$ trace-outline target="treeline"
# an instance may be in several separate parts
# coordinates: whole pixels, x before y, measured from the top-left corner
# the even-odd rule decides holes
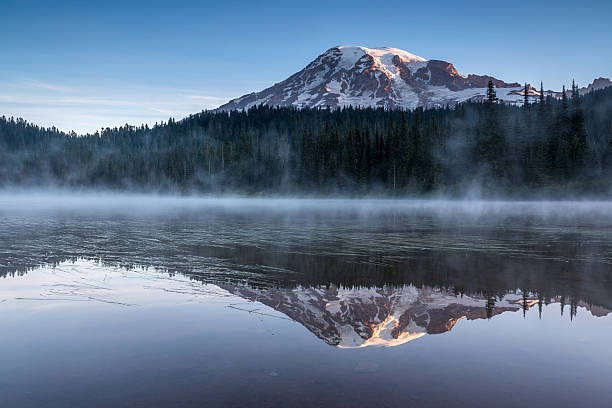
[[[497,103],[492,87],[485,103],[464,103],[453,107],[407,111],[376,109],[302,109],[259,106],[244,112],[203,112],[178,121],[173,120],[153,126],[109,128],[83,136],[33,125],[21,119],[0,117],[0,186],[41,187],[98,188],[139,191],[218,193],[386,195],[466,194],[472,192],[488,195],[578,194],[607,195],[611,193],[612,157],[612,88],[563,99],[544,98],[520,107]]]

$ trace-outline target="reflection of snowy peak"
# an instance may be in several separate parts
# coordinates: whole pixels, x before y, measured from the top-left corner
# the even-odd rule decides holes
[[[487,317],[486,299],[463,296],[459,297],[448,291],[428,288],[420,289],[413,286],[406,286],[399,288],[365,288],[361,289],[325,288],[307,288],[268,290],[259,290],[243,286],[219,285],[224,289],[238,296],[265,304],[284,314],[303,325],[326,343],[343,348],[365,347],[374,345],[387,347],[399,345],[428,334],[442,333],[450,330],[460,318],[478,319]],[[506,311],[518,311],[521,307],[522,298],[519,294],[505,298],[489,309],[489,315],[496,315]]]
[[[517,101],[522,99],[518,93],[523,88],[517,83],[509,84],[488,76],[470,75],[466,76],[459,74],[451,63],[438,60],[428,60],[399,49],[386,47],[378,48],[369,48],[358,46],[340,46],[329,49],[301,70],[287,79],[261,92],[249,94],[233,100],[218,109],[223,110],[244,109],[261,104],[277,106],[322,107],[360,106],[394,108],[414,108],[420,106],[431,107],[449,105],[470,99],[479,99],[484,98],[488,81],[492,80],[498,89],[500,100]]]

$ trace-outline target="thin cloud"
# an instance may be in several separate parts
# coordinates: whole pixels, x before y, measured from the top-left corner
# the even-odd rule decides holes
[[[145,124],[152,125],[171,118],[180,119],[204,109],[214,109],[231,98],[205,94],[199,90],[174,87],[157,87],[117,84],[103,88],[98,86],[65,86],[61,84],[52,84],[32,79],[20,81],[0,83],[0,115],[22,117],[30,122],[47,127],[53,126],[66,131],[74,130],[79,133],[93,132],[102,128],[120,126],[129,123],[135,125]]]
[[[229,99],[227,98],[219,97],[204,95],[188,95],[186,96],[192,99],[204,100],[211,101],[220,101],[218,102],[226,101]]]
[[[23,85],[35,88],[59,92],[71,92],[72,88],[67,87],[54,84],[47,83],[34,80],[27,80],[23,82]]]

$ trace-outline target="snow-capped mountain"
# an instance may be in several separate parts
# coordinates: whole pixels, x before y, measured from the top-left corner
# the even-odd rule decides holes
[[[509,294],[492,304],[488,304],[487,299],[480,296],[458,296],[448,290],[428,287],[418,288],[414,286],[352,289],[333,287],[282,289],[257,289],[242,285],[218,284],[221,288],[242,298],[258,302],[270,307],[299,323],[328,344],[341,348],[358,348],[370,346],[390,347],[400,345],[427,335],[449,332],[460,319],[470,320],[483,319],[512,311],[516,312],[537,304],[539,300],[532,297],[524,297],[519,293]],[[577,304],[587,309],[595,316],[605,316],[612,312],[604,308],[591,306],[583,302]],[[551,302],[561,302],[560,298]]]
[[[450,105],[470,99],[481,99],[485,97],[488,81],[492,80],[497,88],[497,94],[500,99],[510,102],[521,101],[523,87],[518,83],[508,83],[486,75],[461,75],[451,63],[439,60],[428,60],[399,49],[386,47],[378,48],[368,48],[360,46],[338,46],[330,49],[318,57],[299,72],[263,91],[249,94],[233,100],[220,107],[219,110],[247,109],[260,104],[279,106],[312,107],[336,107],[349,106],[398,108],[433,107]]]

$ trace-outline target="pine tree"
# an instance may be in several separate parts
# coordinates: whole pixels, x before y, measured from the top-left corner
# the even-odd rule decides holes
[[[580,98],[578,86],[575,83],[573,79],[572,84],[572,95],[571,99],[572,103],[572,107],[574,110],[578,109],[578,108],[580,104]]]
[[[584,121],[584,115],[581,108],[580,97],[578,88],[573,80],[572,85],[572,105],[571,114],[569,118],[569,131],[570,135],[569,142],[569,154],[571,162],[571,171],[574,175],[581,168],[588,148],[587,143],[587,136]]]
[[[496,95],[495,87],[492,80],[488,81],[486,96],[487,94],[487,103],[492,104],[494,104],[498,102],[498,98]]]
[[[525,83],[524,90],[524,107],[526,110],[529,106],[529,96],[528,85],[529,84]]]
[[[563,114],[567,114],[567,96],[566,92],[565,85],[563,85],[561,98],[562,102],[562,112]]]

